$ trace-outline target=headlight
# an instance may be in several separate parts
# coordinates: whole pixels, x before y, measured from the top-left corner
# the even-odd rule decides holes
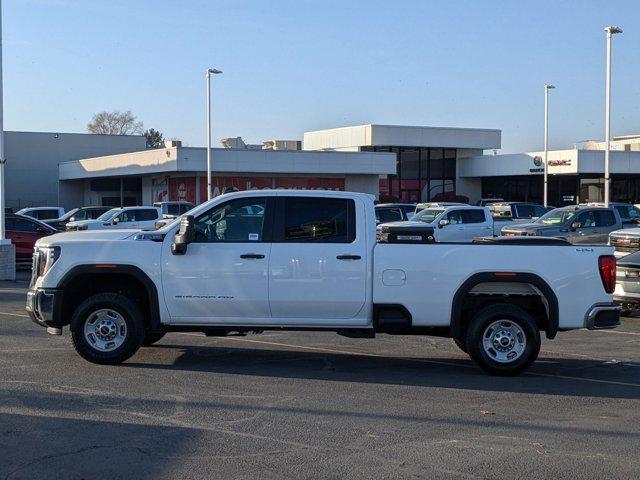
[[[38,247],[35,252],[36,260],[34,263],[35,272],[32,273],[37,276],[44,276],[50,269],[60,256],[61,248],[56,246],[57,247]]]

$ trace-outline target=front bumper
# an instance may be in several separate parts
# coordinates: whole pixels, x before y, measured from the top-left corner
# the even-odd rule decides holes
[[[26,310],[34,322],[44,327],[55,329],[59,329],[63,326],[61,317],[62,295],[62,290],[52,289],[44,289],[38,288],[27,291]]]
[[[594,304],[585,316],[585,327],[590,330],[607,329],[612,329],[621,325],[620,318],[621,306],[614,303],[608,303],[604,304]]]

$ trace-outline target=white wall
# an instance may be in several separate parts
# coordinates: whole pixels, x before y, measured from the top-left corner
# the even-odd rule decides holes
[[[366,193],[375,195],[377,198],[379,195],[379,176],[375,175],[345,175],[345,191]]]

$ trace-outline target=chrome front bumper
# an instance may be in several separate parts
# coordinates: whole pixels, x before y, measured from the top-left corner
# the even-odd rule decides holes
[[[621,306],[613,303],[608,303],[606,304],[599,304],[593,305],[587,313],[585,319],[585,327],[590,330],[607,329],[612,329],[621,325],[620,318]]]
[[[60,316],[62,300],[62,291],[54,289],[32,289],[27,292],[26,307],[26,311],[34,322],[46,328],[51,333],[59,333],[55,330],[61,329],[62,325]]]

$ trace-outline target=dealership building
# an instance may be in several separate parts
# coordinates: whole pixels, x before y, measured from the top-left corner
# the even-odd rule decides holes
[[[494,129],[374,125],[360,125],[304,133],[303,140],[271,140],[259,145],[246,145],[239,137],[222,140],[223,148],[212,148],[213,195],[230,190],[277,188],[348,190],[374,194],[382,200],[414,202],[421,201],[456,200],[473,202],[483,197],[502,198],[506,200],[542,202],[543,152],[498,155],[493,153],[501,148],[501,131]],[[133,205],[165,200],[187,200],[198,204],[206,199],[206,148],[188,147],[176,141],[168,142],[161,148],[145,148],[145,137],[54,133],[6,132],[7,158],[7,206],[17,209],[27,206],[59,205],[68,209],[82,205]],[[604,153],[602,142],[587,142],[569,150],[549,151],[549,204],[559,205],[602,200]],[[616,137],[611,144],[612,200],[636,202],[640,199],[640,136]]]

